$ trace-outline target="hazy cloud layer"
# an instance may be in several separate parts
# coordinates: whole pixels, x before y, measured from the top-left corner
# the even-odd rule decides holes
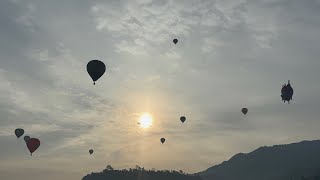
[[[0,2],[0,81],[0,179],[68,179],[79,179],[87,173],[102,170],[108,163],[118,168],[132,167],[137,164],[150,168],[183,170],[189,172],[201,171],[228,158],[239,152],[249,152],[260,146],[287,143],[308,139],[317,139],[319,135],[319,75],[320,62],[319,55],[320,1],[278,0],[116,0],[103,1],[99,0],[88,1],[68,0],[47,1],[39,0],[5,0]],[[101,59],[107,66],[107,72],[94,86],[86,71],[86,63],[92,59]],[[27,135],[39,138],[43,144],[31,158],[23,140],[15,138],[13,132],[16,127],[24,128]],[[295,91],[294,100],[290,105],[282,103],[280,97],[280,87],[290,78]],[[150,129],[141,129],[137,124],[138,116],[144,112],[150,112],[155,119]],[[245,118],[240,111],[242,107],[248,107],[249,113]],[[179,120],[180,115],[185,115],[188,119],[183,125]],[[164,145],[159,144],[161,136],[167,139]],[[171,41],[174,37],[180,40],[175,46]],[[96,152],[90,157],[88,151],[92,147]],[[62,177],[54,177],[57,173]]]

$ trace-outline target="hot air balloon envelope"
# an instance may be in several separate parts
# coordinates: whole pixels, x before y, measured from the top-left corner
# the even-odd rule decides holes
[[[91,148],[91,150],[89,150],[89,153],[92,154],[94,152]]]
[[[31,156],[33,152],[39,148],[40,144],[40,140],[36,138],[30,138],[27,142],[27,146],[31,154]]]
[[[247,114],[248,110],[247,108],[242,108],[242,110],[241,110],[243,114]]]
[[[289,104],[291,102],[289,101],[293,99],[292,98],[294,92],[292,87],[291,86],[290,81],[288,81],[288,84],[284,84],[281,90],[281,94],[282,100],[283,101],[285,102],[286,100]]]
[[[165,138],[161,138],[160,140],[162,144],[165,142]]]
[[[180,119],[182,123],[185,122],[186,118],[185,116],[181,116]]]
[[[16,134],[17,138],[21,137],[24,133],[24,130],[20,128],[17,128],[15,131],[15,136]]]
[[[24,136],[24,140],[26,143],[29,139],[30,141],[30,136]]]
[[[104,63],[99,60],[91,60],[87,65],[87,71],[90,76],[94,82],[95,85],[95,81],[96,81],[105,73],[106,67]]]
[[[174,44],[175,44],[179,41],[177,39],[173,39]]]

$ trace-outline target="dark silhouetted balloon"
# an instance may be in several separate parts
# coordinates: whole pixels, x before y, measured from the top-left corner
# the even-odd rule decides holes
[[[161,138],[160,140],[162,144],[165,142],[165,138]]]
[[[30,136],[24,136],[24,140],[26,143],[29,139],[30,141]]]
[[[242,108],[242,110],[241,110],[243,114],[245,114],[246,115],[248,111],[248,109],[246,108]]]
[[[40,144],[40,140],[36,138],[30,138],[27,142],[27,146],[31,154],[32,157],[32,153],[39,148]]]
[[[91,154],[94,152],[91,148],[89,151],[90,155]]]
[[[180,119],[182,123],[184,123],[186,119],[186,117],[185,116],[181,116]]]
[[[173,39],[174,44],[178,43],[178,39]]]
[[[24,133],[24,130],[20,128],[16,128],[18,129],[15,129],[15,135],[18,137],[16,138],[20,138]]]
[[[290,104],[290,100],[292,100],[293,92],[294,94],[293,88],[292,88],[289,80],[288,79],[288,84],[284,84],[282,87],[281,92],[282,101],[285,101],[283,102],[287,101],[288,103],[289,104]]]
[[[95,81],[96,81],[105,73],[106,67],[104,63],[98,60],[91,60],[87,65],[87,71],[90,76],[94,82],[94,86],[95,85]]]

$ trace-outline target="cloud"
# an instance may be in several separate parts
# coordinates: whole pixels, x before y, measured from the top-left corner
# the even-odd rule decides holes
[[[174,35],[186,35],[190,33],[190,27],[184,24],[185,19],[180,16],[179,11],[173,8],[174,5],[172,1],[163,1],[160,3],[151,3],[151,1],[140,1],[120,2],[108,4],[99,3],[92,7],[92,13],[95,18],[96,24],[96,28],[101,31],[106,30],[113,33],[113,36],[118,37],[125,38],[128,40],[121,40],[116,45],[116,51],[119,52],[125,51],[134,54],[142,54],[143,50],[149,54],[151,52],[156,51],[154,47],[158,48],[160,44],[165,44],[172,41]]]
[[[19,16],[18,18],[14,19],[19,23],[25,26],[30,29],[31,32],[35,32],[35,30],[33,28],[34,25],[32,21],[33,21],[33,14],[36,8],[34,4],[29,3],[25,5],[27,6],[26,7],[27,11],[23,14],[25,15]]]

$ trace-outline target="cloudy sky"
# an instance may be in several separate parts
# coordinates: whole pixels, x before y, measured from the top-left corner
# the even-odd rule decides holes
[[[109,164],[117,168],[133,167],[137,164],[147,168],[183,170],[190,173],[201,171],[230,158],[238,152],[249,152],[263,145],[283,144],[305,140],[319,139],[320,116],[320,99],[320,59],[320,0],[314,0],[116,0],[0,0],[0,7],[0,166],[0,179],[51,180],[76,180],[93,171],[100,171]],[[85,65],[92,59],[100,59],[106,64],[107,70],[94,87]],[[40,139],[41,145],[31,158],[23,139],[17,139],[14,134],[15,128],[24,128],[26,134]],[[290,79],[295,92],[292,104],[281,103],[280,87]],[[139,117],[144,111],[153,115],[152,127],[144,129],[137,124]],[[245,118],[240,111],[242,107],[248,107],[249,112]],[[187,116],[187,120],[183,125],[179,119],[181,115]],[[96,151],[91,157],[87,151],[92,148]],[[165,136],[166,142],[162,145],[158,140]],[[179,38],[178,44],[171,43],[173,38]]]

